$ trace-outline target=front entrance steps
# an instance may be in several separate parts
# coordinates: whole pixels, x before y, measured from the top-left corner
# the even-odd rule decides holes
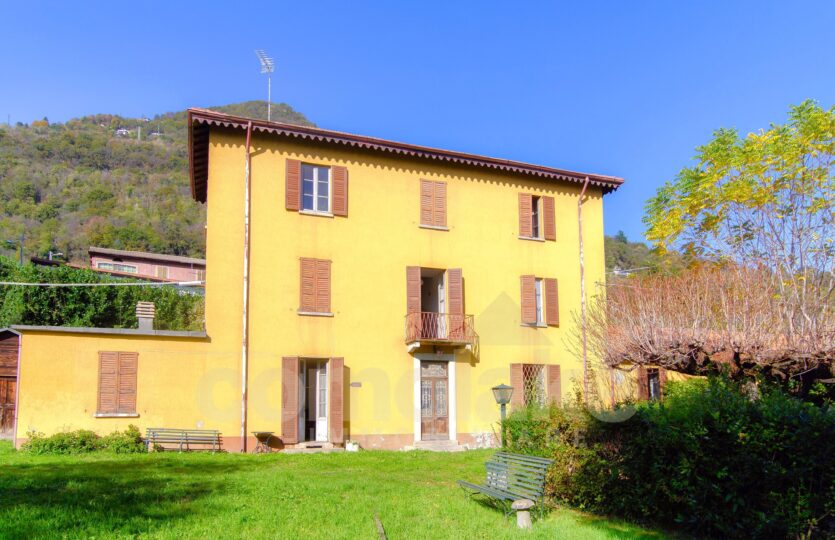
[[[466,448],[460,445],[457,440],[430,440],[428,441],[416,441],[413,448],[417,450],[424,450],[438,452],[460,452],[466,450]]]
[[[288,446],[284,448],[283,452],[288,454],[305,453],[323,453],[340,452],[344,451],[344,448],[335,446],[329,442],[318,442],[308,441]]]

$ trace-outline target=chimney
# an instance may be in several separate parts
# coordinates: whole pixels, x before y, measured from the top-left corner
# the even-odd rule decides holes
[[[147,331],[151,331],[154,329],[155,307],[154,303],[141,301],[136,304],[136,314],[138,322],[138,326],[139,330]]]

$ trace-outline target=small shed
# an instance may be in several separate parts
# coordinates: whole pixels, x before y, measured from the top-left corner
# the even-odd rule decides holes
[[[16,404],[18,367],[20,344],[20,334],[13,329],[3,328],[0,332],[0,439],[12,439],[14,435]]]

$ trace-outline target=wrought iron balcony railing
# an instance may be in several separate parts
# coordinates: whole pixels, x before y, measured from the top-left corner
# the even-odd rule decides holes
[[[472,347],[477,341],[478,337],[474,329],[473,315],[426,312],[407,313],[405,320],[405,341],[408,345],[433,344],[442,344]]]

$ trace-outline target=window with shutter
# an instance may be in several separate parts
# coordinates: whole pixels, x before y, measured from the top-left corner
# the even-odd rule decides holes
[[[535,325],[537,321],[536,290],[536,278],[532,275],[521,276],[521,319],[523,324],[530,324]]]
[[[99,370],[97,416],[126,415],[136,415],[137,378],[138,374],[138,353],[131,352],[100,351],[99,356]]]
[[[308,258],[300,258],[300,302],[298,313],[302,315],[332,315],[331,308],[331,261],[327,260]]]
[[[422,227],[438,228],[443,229],[447,229],[447,187],[445,182],[420,179],[420,223]]]

